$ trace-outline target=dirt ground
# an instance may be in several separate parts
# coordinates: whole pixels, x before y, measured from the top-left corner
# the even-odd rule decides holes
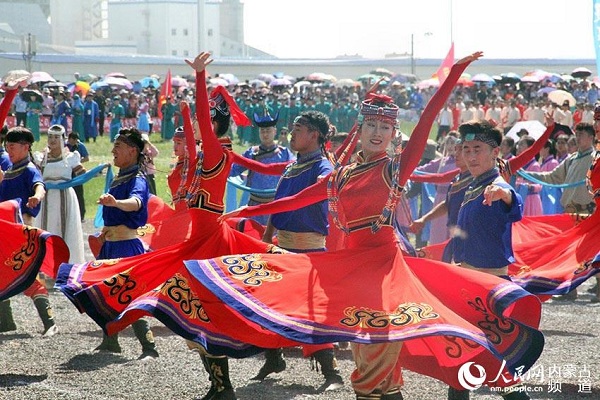
[[[53,291],[50,296],[60,334],[50,338],[41,338],[42,326],[31,300],[21,294],[11,299],[18,331],[0,334],[0,399],[20,400],[141,399],[145,400],[192,399],[201,397],[209,388],[208,378],[196,353],[188,350],[183,340],[154,319],[150,321],[155,335],[160,358],[149,361],[137,361],[141,349],[130,328],[121,333],[120,338],[123,354],[96,354],[91,351],[100,342],[101,330],[91,319],[78,313],[74,306],[59,292]],[[534,368],[537,374],[525,380],[525,385],[532,399],[600,399],[600,304],[590,303],[591,294],[586,292],[596,280],[592,279],[581,287],[577,301],[549,301],[543,305],[543,318],[541,327],[546,339],[544,352]],[[355,398],[349,382],[353,364],[350,350],[337,350],[339,365],[346,384],[343,389],[331,392],[320,392],[319,387],[324,381],[320,374],[312,370],[310,361],[302,358],[301,350],[293,348],[285,351],[288,367],[286,371],[268,378],[262,384],[248,379],[258,371],[263,361],[262,356],[230,361],[231,376],[239,400],[277,400],[298,399],[333,400]],[[405,371],[404,399],[431,400],[446,400],[446,385],[428,377]],[[484,387],[471,394],[471,400],[501,399]]]

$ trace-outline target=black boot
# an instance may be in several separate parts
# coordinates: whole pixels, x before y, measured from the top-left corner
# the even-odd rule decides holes
[[[17,329],[13,318],[11,305],[10,304],[10,300],[0,301],[0,332],[5,332],[14,331]]]
[[[196,400],[211,400],[214,395],[216,394],[217,390],[217,386],[215,382],[212,377],[209,365],[205,355],[204,354],[200,354],[201,359],[205,369],[209,375],[209,379],[211,383],[211,386],[208,392],[202,397]]]
[[[115,353],[121,353],[121,348],[118,341],[118,336],[117,334],[109,336],[103,333],[103,338],[101,344],[94,349],[94,351],[103,351]]]
[[[470,392],[467,390],[461,390],[450,387],[448,387],[448,400],[469,400],[470,396]]]
[[[215,357],[207,355],[205,357],[210,371],[211,381],[215,386],[216,390],[213,396],[208,399],[212,400],[237,400],[236,396],[230,381],[229,375],[228,358],[226,357]]]
[[[142,353],[138,359],[139,360],[147,360],[160,357],[156,349],[156,346],[152,332],[149,327],[149,323],[145,320],[142,319],[135,321],[132,325],[135,335],[141,344],[142,346]]]
[[[322,349],[312,355],[321,366],[321,371],[325,378],[325,383],[321,387],[322,390],[327,391],[336,390],[343,387],[343,380],[337,367],[337,361],[335,358],[333,349]]]
[[[254,377],[250,380],[264,380],[269,374],[283,372],[286,368],[286,362],[283,357],[283,353],[282,349],[269,349],[265,351],[266,362],[259,371],[259,373]]]
[[[52,308],[50,304],[48,296],[39,296],[33,299],[34,304],[43,323],[44,328],[43,337],[50,337],[55,335],[58,331],[55,322],[53,318]]]
[[[399,389],[395,389],[381,396],[381,400],[403,400],[403,398],[402,394]]]

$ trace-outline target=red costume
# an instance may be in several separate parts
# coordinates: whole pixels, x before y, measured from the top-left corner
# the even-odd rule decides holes
[[[0,261],[0,301],[7,299],[16,294],[25,291],[28,296],[32,297],[39,292],[47,294],[45,287],[36,280],[39,270],[54,278],[58,264],[69,260],[69,251],[67,246],[60,236],[51,234],[42,230],[28,226],[22,224],[22,219],[20,215],[20,202],[13,200],[0,202],[0,230],[2,237],[0,252],[3,261]],[[3,126],[18,89],[7,89],[5,96],[0,104],[0,127]]]
[[[473,361],[496,373],[506,366],[511,373],[521,366],[526,370],[534,364],[543,347],[543,336],[537,329],[541,311],[540,301],[516,285],[489,274],[465,270],[445,264],[417,258],[404,258],[399,247],[397,234],[393,226],[389,199],[398,195],[393,181],[403,185],[418,161],[425,145],[431,124],[466,64],[458,64],[453,67],[446,81],[430,101],[412,135],[399,166],[383,153],[339,169],[326,179],[289,198],[258,207],[249,207],[240,214],[246,217],[260,211],[271,213],[290,210],[330,198],[339,221],[349,232],[345,239],[345,249],[331,252],[299,254],[252,254],[227,256],[205,261],[186,261],[187,273],[182,273],[182,286],[190,288],[190,296],[200,300],[207,317],[222,335],[262,347],[279,347],[283,339],[308,343],[351,341],[358,343],[379,343],[402,340],[402,346],[389,346],[398,356],[386,372],[398,382],[400,367],[406,367],[419,373],[435,377],[459,389],[458,370],[465,362]],[[487,382],[491,385],[513,385],[513,382]],[[190,318],[184,324],[200,324]]]
[[[167,293],[155,288],[168,286],[180,282],[178,271],[184,269],[183,261],[251,251],[263,253],[284,251],[275,246],[265,243],[236,230],[226,223],[217,221],[224,209],[223,197],[232,162],[243,158],[229,150],[230,142],[228,138],[218,139],[213,131],[209,111],[209,101],[205,85],[205,72],[197,73],[197,107],[203,146],[203,157],[194,158],[194,169],[188,173],[188,216],[181,212],[174,213],[171,220],[183,223],[179,225],[168,222],[159,227],[156,234],[165,228],[164,239],[187,231],[189,226],[189,239],[145,254],[116,260],[100,260],[78,265],[62,264],[56,284],[81,312],[85,312],[110,334],[118,332],[145,314],[150,314],[162,320],[178,334],[182,331],[164,319],[174,315],[169,309],[171,303],[178,305]],[[282,168],[274,163],[269,165],[244,158],[241,162],[251,168],[267,174]],[[198,316],[201,311],[191,302],[186,312]],[[182,336],[204,343],[201,333]],[[232,346],[243,348],[248,345],[227,342]],[[186,105],[182,111],[184,115],[190,112]],[[218,343],[221,335],[217,332],[215,336]],[[186,135],[193,135],[193,131],[186,130]],[[211,324],[204,331],[211,331]]]
[[[523,242],[514,246],[514,252],[517,262],[509,267],[509,272],[513,275],[512,280],[533,293],[550,295],[567,293],[578,286],[587,279],[600,271],[592,261],[600,251],[598,240],[600,233],[600,212],[598,211],[600,186],[600,153],[597,153],[588,173],[588,185],[591,189],[597,206],[595,212],[576,226],[558,235],[534,241]]]

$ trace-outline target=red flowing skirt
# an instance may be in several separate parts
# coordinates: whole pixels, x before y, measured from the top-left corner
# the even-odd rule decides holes
[[[467,362],[474,362],[484,367],[488,375],[495,377],[501,371],[509,375],[517,370],[530,368],[540,355],[543,347],[543,336],[538,330],[541,312],[541,301],[513,283],[491,275],[419,258],[403,258],[399,249],[392,244],[385,247],[359,248],[320,253],[294,254],[253,254],[226,256],[209,260],[186,261],[186,267],[191,275],[185,278],[190,290],[195,293],[214,329],[227,337],[240,342],[268,348],[280,346],[282,338],[295,342],[315,344],[348,341],[363,343],[378,343],[390,341],[404,341],[401,364],[419,373],[431,376],[460,389],[457,372]],[[493,386],[510,384],[506,382],[486,382]]]
[[[2,220],[0,220],[0,232],[2,232],[2,239],[0,243],[0,301],[22,292],[32,285],[40,271],[52,277],[56,277],[56,270],[60,264],[69,260],[69,249],[61,237],[33,227]]]
[[[596,211],[577,225],[559,234],[541,239],[521,242],[513,246],[516,262],[510,266],[509,272],[512,276],[513,281],[532,293],[543,295],[552,295],[568,293],[589,278],[600,271],[592,262],[600,251],[600,212]]]
[[[596,213],[585,219],[575,214],[563,214],[526,217],[513,225],[512,237],[513,241],[513,251],[516,261],[509,266],[509,274],[513,281],[531,293],[538,295],[544,300],[553,295],[568,293],[600,270],[593,268],[591,261],[600,250],[600,246],[594,236],[600,233],[598,226],[600,219],[600,214]],[[442,259],[447,242],[440,244],[432,245],[419,250],[420,257],[438,260]]]
[[[190,238],[191,232],[191,218],[190,213],[186,210],[176,211],[166,203],[159,196],[151,196],[148,205],[148,223],[137,230],[139,236],[149,251],[155,251],[174,244],[182,242]],[[231,227],[257,239],[261,241],[264,231],[264,226],[253,220],[245,218],[234,218],[225,220]],[[102,244],[99,239],[99,234],[88,236],[88,242],[93,255],[97,258]]]
[[[56,284],[81,312],[85,312],[105,330],[107,323],[113,320],[126,311],[127,307],[135,300],[148,295],[153,296],[152,291],[163,284],[180,270],[184,268],[183,261],[189,259],[207,258],[247,251],[265,253],[282,251],[275,246],[263,242],[237,231],[226,224],[214,224],[214,230],[205,229],[212,232],[155,251],[131,257],[107,260],[99,260],[81,264],[64,264],[60,267]],[[126,325],[113,325],[113,332],[126,328]]]

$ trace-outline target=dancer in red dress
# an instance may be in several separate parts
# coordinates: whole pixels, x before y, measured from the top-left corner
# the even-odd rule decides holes
[[[9,298],[16,294],[23,292],[32,298],[44,325],[44,336],[53,336],[57,331],[52,314],[48,297],[48,292],[42,282],[38,277],[39,270],[54,278],[57,266],[69,259],[69,250],[64,240],[60,237],[28,225],[23,225],[23,219],[20,212],[21,202],[16,200],[8,200],[14,196],[7,195],[16,191],[20,181],[27,174],[19,174],[24,168],[12,170],[6,174],[0,172],[1,179],[11,180],[11,190],[5,190],[6,200],[0,203],[0,230],[2,237],[0,249],[0,332],[17,330],[13,318]],[[5,82],[6,93],[0,105],[0,126],[3,126],[18,88],[26,83],[30,74],[12,70],[7,76]]]
[[[234,102],[225,90],[219,89],[213,92],[209,101],[205,84],[205,68],[211,61],[209,53],[202,53],[193,61],[187,61],[196,71],[197,118],[199,122],[203,148],[202,156],[195,156],[189,164],[195,166],[187,175],[187,203],[190,220],[190,234],[189,239],[146,254],[118,259],[93,261],[85,264],[63,264],[60,268],[56,285],[78,308],[81,312],[85,312],[109,334],[113,334],[123,329],[144,315],[153,315],[187,339],[194,340],[210,353],[241,355],[255,354],[263,350],[235,341],[231,341],[212,328],[201,309],[201,305],[192,299],[182,309],[179,302],[188,289],[179,285],[183,283],[178,270],[185,270],[183,260],[203,258],[250,251],[262,253],[283,252],[279,248],[248,236],[218,220],[224,209],[223,197],[232,162],[243,162],[249,167],[266,173],[283,168],[276,164],[267,165],[235,155],[231,150],[231,143],[226,134],[231,117],[240,118]],[[208,356],[204,357],[219,368],[207,367],[211,376],[211,395],[218,391],[221,395],[214,400],[235,398],[227,372],[227,359]],[[177,313],[196,318],[202,323],[202,329],[186,330],[188,326],[181,327],[171,319],[178,321]],[[189,114],[189,109],[185,103],[182,110],[185,115]],[[190,122],[185,135],[193,135]],[[182,229],[182,226],[171,226],[171,229]],[[222,375],[214,376],[216,371],[223,371]]]
[[[578,225],[558,235],[540,240],[520,243],[514,246],[516,262],[510,266],[509,272],[512,276],[512,280],[531,292],[542,295],[566,294],[600,271],[599,255],[600,249],[597,238],[600,233],[600,213],[597,207],[600,201],[600,153],[596,150],[587,177],[588,187],[596,204],[595,211]],[[600,139],[600,107],[596,107],[594,115],[594,126],[596,134],[596,139]],[[598,291],[592,301],[596,302],[600,301]]]
[[[267,254],[232,255],[205,261],[185,261],[190,277],[185,278],[190,290],[198,296],[211,323],[224,335],[258,346],[276,348],[281,338],[308,343],[351,341],[357,367],[351,378],[358,399],[382,398],[401,399],[402,367],[437,378],[459,389],[459,370],[466,362],[475,362],[495,377],[500,370],[506,380],[484,383],[491,386],[511,386],[517,369],[528,370],[539,356],[543,347],[543,335],[537,330],[541,311],[539,300],[511,282],[484,273],[462,270],[445,264],[422,259],[402,257],[392,219],[393,210],[405,182],[417,163],[424,148],[431,124],[455,82],[469,63],[482,54],[476,53],[454,65],[447,79],[425,109],[400,160],[398,156],[389,159],[385,151],[394,134],[398,108],[385,96],[373,96],[362,104],[360,132],[362,148],[358,162],[338,169],[328,178],[291,197],[262,206],[245,208],[239,215],[248,216],[260,212],[282,212],[329,198],[330,209],[340,229],[346,232],[345,249],[321,253],[271,255]]]

